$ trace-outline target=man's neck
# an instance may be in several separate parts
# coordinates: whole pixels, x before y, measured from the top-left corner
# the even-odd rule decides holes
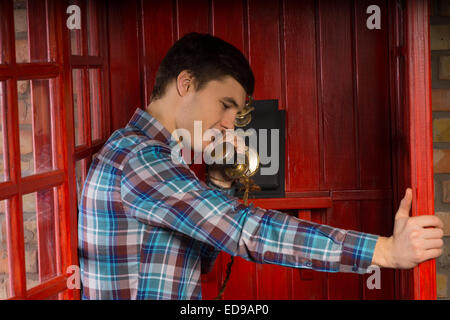
[[[159,100],[155,100],[157,101],[152,102],[147,106],[146,111],[148,113],[154,118],[160,122],[170,133],[173,133],[176,129],[174,117],[174,112],[170,112],[168,109],[172,108],[171,104],[167,101]]]

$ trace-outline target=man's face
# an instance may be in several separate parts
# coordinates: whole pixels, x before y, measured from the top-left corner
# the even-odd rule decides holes
[[[234,124],[237,113],[243,109],[246,101],[246,94],[244,88],[233,78],[228,76],[220,80],[213,80],[207,83],[201,90],[197,91],[192,87],[191,91],[183,98],[183,102],[176,117],[177,130],[181,128],[188,130],[192,139],[191,143],[191,147],[194,151],[203,151],[210,141],[203,141],[203,135],[204,132],[209,129],[217,129],[222,132],[228,129],[234,129]],[[202,130],[200,138],[202,141],[198,141],[200,136],[195,137],[194,132],[194,121],[201,121],[201,126]],[[195,150],[195,146],[194,139],[197,139],[197,145],[203,150]]]

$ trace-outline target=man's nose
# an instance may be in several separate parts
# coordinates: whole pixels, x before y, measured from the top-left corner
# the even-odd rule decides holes
[[[228,115],[224,117],[221,122],[222,127],[226,129],[230,129],[234,130],[235,120],[235,116],[229,115]]]

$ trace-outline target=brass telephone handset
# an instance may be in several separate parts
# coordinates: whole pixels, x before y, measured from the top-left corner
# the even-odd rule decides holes
[[[242,186],[239,191],[244,191],[243,200],[245,205],[248,206],[248,198],[249,192],[259,190],[261,188],[250,178],[259,171],[260,161],[258,153],[254,148],[249,148],[245,153],[245,159],[244,163],[236,163],[225,167],[224,170],[225,175],[231,179],[238,180]],[[255,109],[252,105],[253,99],[250,95],[249,98],[243,110],[238,113],[235,120],[235,127],[244,127],[250,123],[251,119],[251,112]],[[231,256],[231,260],[227,265],[226,276],[218,295],[215,299],[216,300],[220,299],[224,291],[230,275],[232,266],[234,262],[234,256]],[[223,158],[227,159],[227,154],[224,151]]]

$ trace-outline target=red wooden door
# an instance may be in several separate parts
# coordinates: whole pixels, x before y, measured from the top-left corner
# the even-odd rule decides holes
[[[392,232],[394,214],[398,206],[398,197],[413,180],[407,180],[417,173],[402,163],[411,148],[398,142],[398,137],[410,129],[409,123],[399,121],[398,114],[410,106],[400,99],[402,93],[397,89],[404,83],[405,69],[396,69],[395,53],[407,54],[402,44],[396,43],[395,35],[402,30],[403,21],[397,13],[410,12],[393,2],[380,0],[374,1],[311,1],[201,0],[196,1],[182,0],[174,2],[155,0],[122,3],[112,2],[108,3],[110,47],[111,77],[112,130],[124,126],[136,107],[144,107],[148,102],[158,65],[168,48],[181,36],[190,31],[208,32],[229,41],[244,52],[253,68],[256,78],[255,99],[278,99],[280,108],[287,112],[285,199],[255,199],[255,205],[279,210],[298,217],[339,227],[390,236]],[[400,283],[393,270],[381,269],[381,289],[370,289],[365,285],[368,275],[336,274],[286,268],[272,265],[259,265],[237,258],[233,267],[230,280],[224,294],[224,299],[390,299],[404,297],[407,290],[399,291]],[[208,300],[215,297],[222,282],[229,256],[221,253],[213,271],[203,277],[203,297]],[[370,4],[379,6],[381,14],[381,29],[367,29],[366,22],[369,15],[365,12]],[[416,15],[425,18],[421,8],[412,6]],[[409,278],[406,274],[401,282],[406,286]],[[204,168],[194,167],[201,177]],[[414,26],[423,32],[424,25]]]

